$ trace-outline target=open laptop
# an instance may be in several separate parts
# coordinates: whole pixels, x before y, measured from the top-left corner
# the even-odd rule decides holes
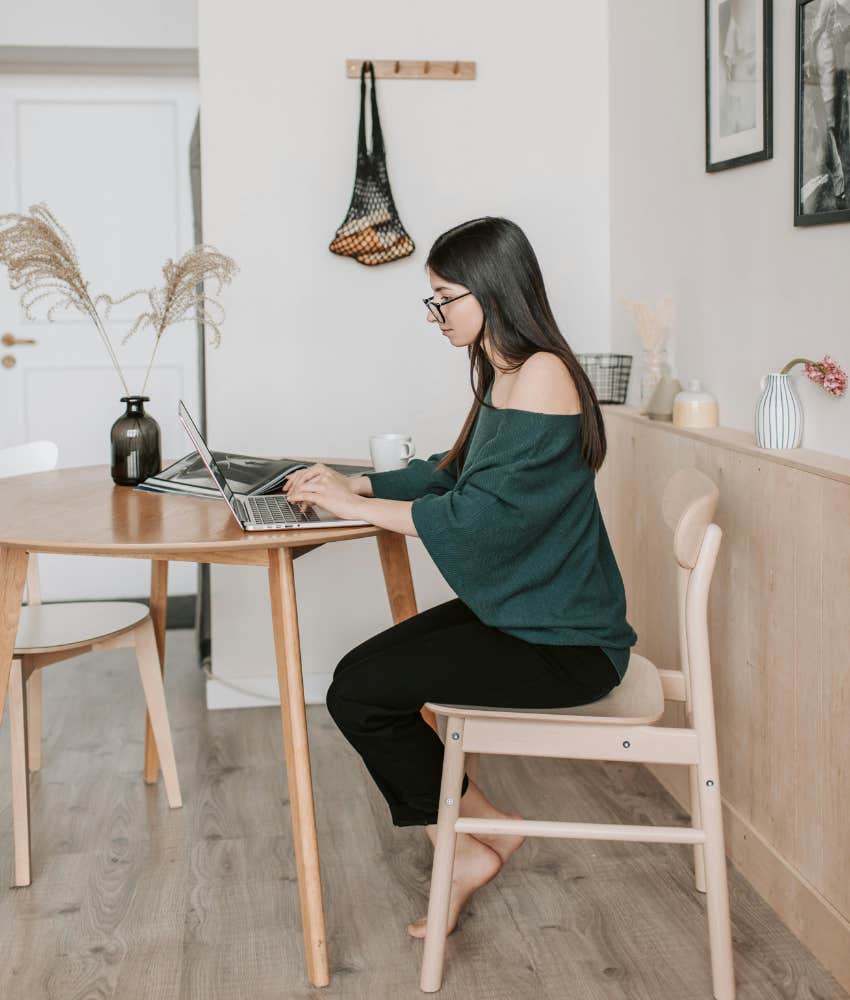
[[[242,529],[248,531],[262,531],[295,528],[301,529],[329,526],[364,525],[372,523],[365,520],[341,519],[327,510],[314,505],[303,511],[294,505],[283,495],[267,495],[243,497],[234,494],[182,400],[178,404],[178,415],[188,435],[216,485]]]

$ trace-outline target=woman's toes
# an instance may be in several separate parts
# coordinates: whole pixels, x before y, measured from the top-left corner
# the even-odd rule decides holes
[[[423,917],[407,926],[407,931],[409,935],[415,938],[424,938],[425,936],[427,924],[427,917]]]
[[[501,869],[503,863],[498,853],[469,835],[461,834],[458,839],[450,898],[446,935],[450,934],[454,930],[463,907],[474,892],[495,877]],[[407,925],[407,931],[410,936],[417,938],[424,938],[427,930],[427,916]]]

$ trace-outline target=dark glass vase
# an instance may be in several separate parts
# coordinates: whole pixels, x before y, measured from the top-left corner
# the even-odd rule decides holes
[[[114,482],[119,485],[134,486],[161,471],[160,429],[156,420],[144,411],[144,403],[151,397],[143,396],[121,397],[121,401],[126,403],[126,412],[115,421],[111,429],[111,473]]]

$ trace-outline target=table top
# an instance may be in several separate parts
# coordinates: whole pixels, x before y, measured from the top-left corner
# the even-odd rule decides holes
[[[113,484],[108,465],[62,469],[0,479],[0,545],[40,552],[108,554],[217,551],[276,548],[283,546],[313,546],[327,542],[373,536],[385,530],[373,525],[278,530],[263,532],[243,532],[223,500],[161,494]],[[307,459],[311,461],[341,461],[337,459]]]

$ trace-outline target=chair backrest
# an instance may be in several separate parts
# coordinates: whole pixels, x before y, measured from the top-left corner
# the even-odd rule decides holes
[[[0,478],[29,474],[54,469],[58,461],[58,447],[54,442],[47,440],[39,440],[24,444],[0,449]],[[33,605],[41,603],[40,582],[36,555],[30,554],[27,571],[27,603]]]
[[[684,676],[686,713],[689,725],[694,725],[695,699],[699,702],[699,715],[708,710],[713,714],[713,705],[704,704],[706,697],[711,700],[711,684],[707,613],[709,591],[722,533],[718,525],[713,522],[719,500],[719,490],[714,480],[698,470],[690,467],[677,470],[667,482],[662,499],[662,517],[673,534],[673,553],[677,563],[677,620],[680,668]]]
[[[0,477],[6,477],[29,474],[54,469],[58,461],[58,447],[54,442],[46,440],[39,440],[16,446],[0,449]]]

